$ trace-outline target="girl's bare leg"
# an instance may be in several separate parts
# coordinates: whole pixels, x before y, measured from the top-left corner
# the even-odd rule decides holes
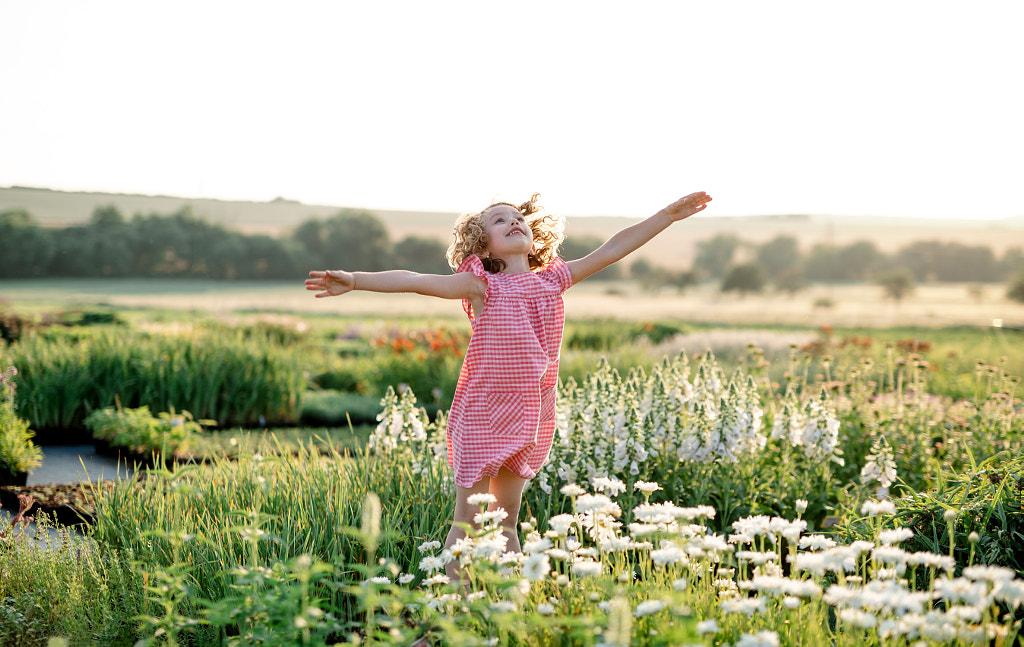
[[[484,478],[468,488],[456,486],[456,496],[454,520],[445,542],[445,548],[449,548],[465,536],[465,531],[458,524],[462,523],[477,527],[472,518],[480,511],[479,506],[470,506],[468,502],[469,496],[480,493],[490,493],[496,498],[496,502],[489,505],[489,510],[504,509],[508,515],[502,523],[503,531],[507,538],[506,551],[513,552],[521,552],[521,546],[518,535],[518,518],[520,510],[522,494],[528,480],[517,476],[503,467],[495,478]],[[446,573],[453,583],[459,579],[458,562],[454,560],[446,565]]]
[[[513,474],[503,466],[496,477],[490,480],[489,492],[498,500],[489,506],[489,510],[504,509],[508,515],[502,523],[504,533],[508,539],[506,546],[506,552],[521,552],[521,546],[518,535],[518,520],[520,511],[522,495],[528,480]]]
[[[479,506],[470,506],[468,502],[469,495],[488,493],[491,479],[485,477],[468,488],[456,486],[456,498],[453,524],[446,538],[444,546],[446,549],[450,548],[459,540],[465,537],[465,531],[457,524],[468,524],[474,527],[473,517],[479,512]],[[453,583],[457,582],[459,577],[457,560],[453,560],[445,566],[446,573]]]

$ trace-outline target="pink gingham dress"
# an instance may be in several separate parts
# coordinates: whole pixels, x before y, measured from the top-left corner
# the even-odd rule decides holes
[[[573,284],[568,264],[557,258],[540,271],[510,274],[486,272],[478,255],[469,255],[457,271],[468,271],[487,282],[483,313],[476,317],[468,300],[462,302],[472,325],[472,334],[447,422],[448,458],[458,486],[469,487],[484,477],[496,477],[501,466],[523,478],[532,478],[547,459],[554,434],[558,365],[564,320],[563,292]]]

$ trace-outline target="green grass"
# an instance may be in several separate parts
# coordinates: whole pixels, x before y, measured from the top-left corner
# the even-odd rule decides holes
[[[253,454],[270,454],[278,451],[299,455],[311,447],[316,453],[327,454],[334,450],[343,455],[357,453],[365,448],[374,426],[365,424],[351,427],[289,427],[269,429],[243,429],[212,431],[192,437],[191,444],[193,453],[196,458],[204,460],[213,460],[219,457],[233,458]]]

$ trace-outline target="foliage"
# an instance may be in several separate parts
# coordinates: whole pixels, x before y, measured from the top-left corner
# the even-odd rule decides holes
[[[150,564],[164,568],[172,564],[188,563],[198,596],[211,600],[223,599],[231,589],[237,569],[271,565],[306,553],[348,569],[350,564],[367,564],[361,546],[338,528],[358,525],[362,515],[360,506],[369,491],[389,502],[380,519],[387,531],[379,540],[380,555],[400,563],[410,563],[415,555],[415,543],[435,536],[441,530],[437,520],[450,518],[453,511],[450,474],[444,467],[422,455],[419,461],[389,460],[360,451],[348,459],[335,452],[324,456],[306,446],[296,454],[276,450],[272,453],[240,455],[235,462],[217,458],[210,466],[178,468],[173,472],[151,472],[141,485],[121,480],[109,493],[97,492],[95,538],[111,546],[133,550]],[[352,599],[344,591],[320,591],[348,615],[352,612]],[[254,545],[238,532],[242,526],[261,539]],[[168,539],[184,534],[194,539],[181,546]],[[434,428],[421,419],[428,432]]]
[[[595,320],[586,322],[576,321],[567,323],[564,334],[564,344],[567,349],[576,350],[610,351],[623,345],[633,343],[643,339],[653,344],[659,344],[676,335],[686,331],[687,327],[676,322],[654,321],[632,323],[610,320]]]
[[[27,421],[18,416],[15,400],[16,384],[14,380],[17,370],[13,367],[8,367],[0,376],[0,477],[10,478],[15,475],[29,472],[41,463],[42,452],[31,440],[35,436]]]
[[[570,234],[566,236],[559,249],[559,256],[566,260],[574,260],[582,258],[599,248],[605,241],[600,238],[591,236],[574,236]],[[588,281],[606,281],[623,279],[623,263],[615,263],[601,270],[588,278]]]
[[[800,268],[792,268],[781,272],[775,276],[774,283],[777,290],[792,295],[804,289],[808,286],[808,281],[806,276]],[[817,307],[817,300],[814,305]],[[819,297],[818,301],[822,300]]]
[[[1000,278],[999,268],[994,254],[990,248],[983,246],[968,246],[958,242],[920,241],[908,245],[897,251],[892,260],[894,265],[908,268],[916,281],[994,281]]]
[[[28,318],[13,312],[8,311],[3,308],[3,304],[0,304],[0,340],[7,343],[17,341],[24,334],[32,328],[32,321]]]
[[[48,231],[37,226],[28,212],[20,209],[0,212],[0,258],[4,259],[0,267],[0,278],[20,278],[45,276],[50,259],[54,257],[56,250]]]
[[[1009,567],[1018,573],[1024,573],[1024,457],[1018,452],[1002,452],[976,464],[972,463],[963,471],[946,465],[934,467],[932,488],[919,490],[908,489],[903,497],[894,502],[897,512],[894,522],[914,531],[914,537],[906,542],[906,549],[949,554],[955,558],[957,573],[974,563]],[[853,511],[847,511],[848,521],[840,531],[847,540],[871,537],[871,525]],[[973,532],[977,540],[970,540]]]
[[[868,538],[845,544],[812,532],[798,511],[793,517],[748,516],[736,520],[721,534],[707,524],[718,514],[711,506],[683,507],[666,498],[657,482],[636,482],[634,487],[645,494],[631,503],[611,479],[591,490],[574,485],[563,490],[571,502],[568,513],[523,523],[523,553],[506,553],[501,510],[488,510],[487,494],[479,502],[481,511],[467,538],[443,551],[439,541],[408,538],[408,558],[396,557],[388,545],[397,528],[408,524],[387,511],[408,504],[367,493],[336,533],[352,539],[342,558],[321,554],[317,543],[301,546],[272,531],[282,526],[261,511],[263,495],[233,514],[238,523],[222,523],[213,536],[187,530],[145,531],[153,550],[137,567],[153,584],[147,587],[150,606],[163,612],[143,617],[144,645],[163,635],[172,643],[218,644],[221,637],[238,635],[241,644],[265,644],[270,632],[288,643],[321,645],[338,640],[377,645],[442,644],[504,644],[517,645],[584,644],[600,638],[605,645],[676,645],[711,639],[720,644],[788,644],[882,645],[888,635],[925,645],[997,635],[1013,644],[1022,628],[1012,613],[1024,606],[1024,582],[1004,567],[975,566],[952,578],[953,558],[942,552],[911,552],[899,546],[915,538],[914,530],[896,525],[891,502],[867,500],[862,507]],[[192,480],[169,490],[127,493],[133,500],[152,495],[159,515],[166,507],[163,499],[191,490]],[[217,576],[225,585],[212,598],[207,559],[224,556],[229,545],[236,549]],[[438,571],[454,559],[463,584],[452,583]],[[205,490],[185,497],[201,502],[213,491]]]
[[[300,419],[303,423],[311,425],[342,426],[349,424],[364,424],[374,421],[380,409],[380,397],[348,393],[332,390],[320,390],[306,392],[303,397]]]
[[[763,270],[758,263],[746,263],[732,267],[728,272],[723,280],[720,288],[722,292],[738,292],[742,295],[761,292],[765,285],[765,278]]]
[[[431,422],[411,391],[388,391],[366,451],[351,455],[269,447],[207,466],[148,472],[146,479],[97,493],[95,537],[105,546],[134,555],[133,570],[148,583],[142,637],[172,643],[218,644],[226,637],[257,643],[273,633],[287,641],[320,645],[337,640],[370,644],[442,643],[539,645],[588,643],[662,645],[715,641],[721,644],[888,644],[885,634],[933,645],[997,634],[1013,644],[1021,621],[1003,613],[1024,607],[1024,584],[1007,568],[1019,562],[1021,424],[1014,380],[998,367],[980,366],[969,402],[945,401],[925,392],[931,376],[923,342],[885,347],[891,360],[874,364],[862,358],[871,343],[841,344],[827,336],[814,348],[794,349],[781,386],[770,381],[762,353],[752,347],[750,367],[728,377],[709,354],[693,367],[684,355],[623,376],[606,365],[561,389],[559,431],[550,461],[526,492],[523,554],[506,555],[498,514],[484,509],[468,540],[445,552],[439,545],[452,514],[450,472],[445,463],[444,417]],[[465,590],[436,573],[452,557],[460,561]],[[951,549],[937,519],[947,507],[955,510]],[[901,498],[865,501],[889,480]],[[833,513],[844,522],[831,537],[815,533]],[[825,374],[812,387],[810,375],[819,369]]]
[[[91,334],[67,336],[61,333],[37,334],[0,350],[0,360],[16,366],[26,382],[18,394],[18,407],[35,428],[75,428],[93,410],[113,405],[117,396],[125,407],[148,407],[152,410],[189,409],[199,418],[216,420],[220,425],[253,425],[265,422],[295,422],[304,383],[300,350],[245,331],[226,332],[215,327],[207,329],[197,328],[184,335],[152,335],[100,329]]]
[[[781,278],[788,273],[799,272],[801,258],[797,239],[792,236],[784,236],[780,235],[758,247],[756,257],[758,264],[764,269],[767,276],[772,282],[778,284]]]
[[[147,406],[134,409],[108,407],[94,411],[82,422],[90,430],[94,438],[108,443],[113,447],[122,448],[145,456],[155,452],[164,457],[175,455],[185,455],[193,441],[193,436],[201,432],[204,424],[211,425],[214,421],[207,420],[195,421],[188,410],[177,413],[173,410],[153,416]]]
[[[907,296],[913,292],[914,284],[914,279],[911,273],[905,269],[898,269],[883,273],[876,277],[875,282],[883,288],[887,297],[899,303]]]
[[[693,269],[702,275],[715,279],[723,278],[732,264],[734,255],[741,244],[740,240],[737,236],[729,234],[720,234],[708,240],[698,242],[696,256]]]
[[[313,218],[302,223],[295,231],[295,239],[303,245],[307,253],[302,264],[310,269],[343,268],[352,271],[373,271],[389,269],[392,249],[387,230],[383,223],[367,210],[344,209],[332,217],[325,220]]]
[[[738,373],[728,380],[709,353],[702,358],[693,373],[686,356],[666,360],[648,373],[638,368],[624,377],[605,364],[579,384],[569,380],[560,393],[558,425],[551,454],[524,497],[524,506],[539,517],[566,511],[568,500],[555,494],[563,485],[625,475],[641,481],[657,481],[663,485],[667,496],[683,505],[710,504],[720,511],[715,523],[722,529],[739,517],[754,514],[779,514],[792,508],[792,490],[816,496],[810,511],[816,520],[823,518],[839,496],[831,460],[841,463],[835,437],[838,425],[830,402],[821,396],[800,400],[795,389],[776,401],[763,401],[753,377]],[[625,505],[640,500],[642,493],[630,489],[623,496]],[[766,406],[773,426],[769,432],[764,425]]]
[[[447,247],[438,240],[413,236],[409,236],[395,244],[393,251],[394,259],[393,263],[394,267],[423,273],[438,274],[447,274],[451,272],[446,259]]]
[[[146,610],[142,578],[133,567],[134,555],[129,552],[113,550],[88,538],[73,535],[63,528],[54,529],[46,519],[37,519],[35,530],[11,526],[9,521],[0,518],[0,640],[0,645],[15,647],[44,647],[52,636],[62,636],[72,645],[108,645],[112,647],[132,647],[139,638],[136,616]]]
[[[874,274],[877,270],[885,265],[886,259],[871,241],[858,241],[846,246],[840,247],[824,244],[815,245],[811,250],[805,262],[805,274],[817,281],[852,281],[865,280]]]
[[[1006,293],[1007,298],[1018,303],[1024,303],[1024,270],[1021,270],[1011,281]]]

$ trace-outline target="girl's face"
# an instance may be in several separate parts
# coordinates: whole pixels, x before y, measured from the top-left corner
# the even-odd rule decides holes
[[[523,215],[516,209],[507,205],[499,205],[488,210],[483,214],[484,230],[487,236],[487,248],[491,255],[498,258],[505,259],[518,254],[528,255],[533,249],[533,234]]]

